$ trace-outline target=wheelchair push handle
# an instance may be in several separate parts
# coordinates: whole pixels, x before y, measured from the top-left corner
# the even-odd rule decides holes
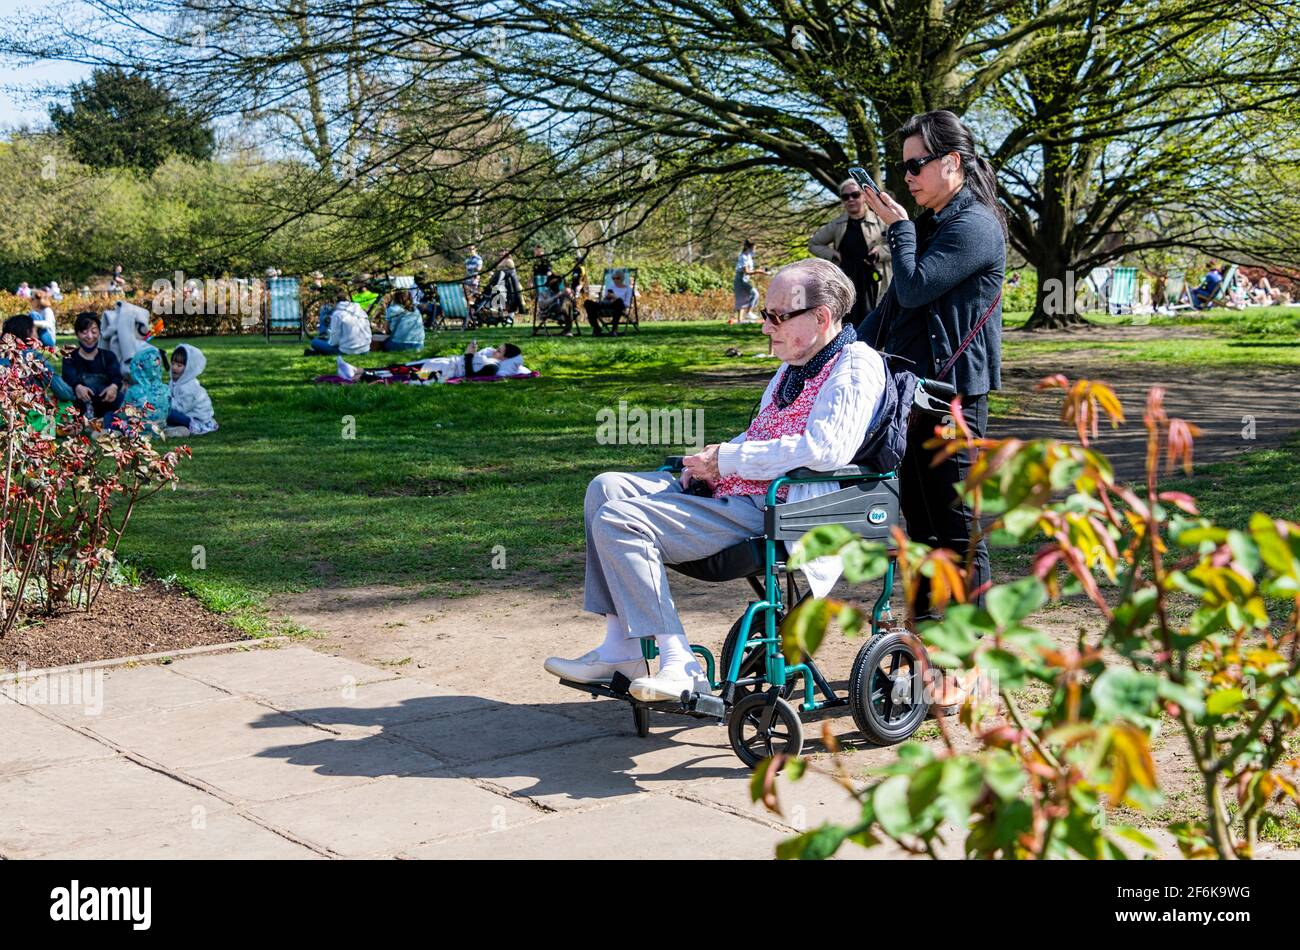
[[[956,387],[950,384],[928,379],[920,379],[916,388],[913,402],[916,409],[933,414],[942,416],[948,413],[951,400],[958,395]]]

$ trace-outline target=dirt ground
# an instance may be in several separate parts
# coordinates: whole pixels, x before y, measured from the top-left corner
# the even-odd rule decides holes
[[[245,635],[199,605],[193,598],[153,580],[138,590],[105,587],[91,612],[67,611],[47,621],[13,628],[0,642],[0,671],[16,669],[21,662],[28,670],[240,640]]]

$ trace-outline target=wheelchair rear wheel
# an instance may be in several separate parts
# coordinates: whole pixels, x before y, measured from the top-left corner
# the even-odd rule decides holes
[[[848,690],[849,703],[857,728],[872,742],[882,745],[895,744],[908,738],[925,721],[929,706],[925,696],[926,677],[929,661],[923,645],[913,634],[903,631],[885,630],[872,637],[858,652],[852,668]]]
[[[729,740],[734,753],[751,769],[765,758],[778,754],[794,757],[801,753],[803,741],[802,726],[797,712],[785,699],[778,697],[771,698],[765,693],[752,693],[733,706],[728,721]],[[770,720],[764,725],[770,701],[772,706]]]

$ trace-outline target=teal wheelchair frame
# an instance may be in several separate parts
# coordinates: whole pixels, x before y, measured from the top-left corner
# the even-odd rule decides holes
[[[618,673],[608,686],[560,680],[562,684],[594,695],[621,699],[631,704],[637,735],[648,734],[650,711],[685,715],[726,724],[732,750],[750,768],[771,755],[799,756],[804,742],[800,714],[849,705],[859,730],[874,744],[891,744],[908,739],[929,713],[923,686],[928,663],[924,648],[914,635],[891,627],[895,566],[892,557],[871,613],[871,634],[855,657],[846,696],[838,694],[810,656],[790,665],[783,654],[779,629],[787,613],[801,598],[792,572],[787,571],[781,548],[818,525],[839,524],[867,538],[891,542],[891,528],[900,522],[897,476],[849,466],[829,473],[798,469],[773,481],[767,489],[764,533],[710,558],[668,566],[677,572],[712,582],[747,578],[757,595],[731,629],[718,660],[703,645],[691,644],[705,668],[711,692],[684,693],[677,702],[644,703],[629,695],[630,680]],[[839,490],[794,503],[778,501],[783,486],[839,481]],[[648,663],[658,656],[654,639],[642,639],[643,654]],[[670,457],[659,471],[681,471],[682,457]],[[801,681],[804,695],[797,708],[789,700]],[[787,597],[783,597],[780,576],[786,574]]]

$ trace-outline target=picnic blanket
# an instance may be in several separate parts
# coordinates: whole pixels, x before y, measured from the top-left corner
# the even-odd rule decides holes
[[[375,379],[367,379],[361,378],[349,379],[333,374],[316,376],[312,382],[322,384],[352,384],[356,383],[426,385],[438,384],[437,380],[430,379],[424,380],[414,376],[405,378],[397,376]],[[456,384],[468,382],[477,383],[490,383],[503,381],[535,378],[542,375],[536,371],[505,376],[479,377],[458,377],[446,380],[445,384]]]

